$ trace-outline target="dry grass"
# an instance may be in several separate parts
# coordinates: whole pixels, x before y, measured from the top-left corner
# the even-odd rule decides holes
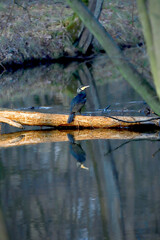
[[[68,38],[63,25],[62,22],[64,18],[71,14],[71,10],[67,8],[63,3],[49,4],[35,3],[24,8],[13,4],[8,6],[1,3],[0,12],[0,19],[1,17],[0,30],[1,34],[0,41],[0,59],[3,63],[10,60],[17,62],[22,62],[27,59],[48,57],[49,58],[55,58],[60,56],[64,54],[64,50],[69,44],[71,48],[71,43]]]
[[[112,0],[105,2],[103,10],[101,16],[100,21],[107,30],[112,36],[115,40],[118,43],[126,45],[130,44],[134,45],[138,43],[143,41],[143,36],[141,26],[138,18],[138,14],[135,0],[131,1],[110,1]]]
[[[72,44],[70,36],[64,23],[66,19],[73,15],[72,10],[66,5],[65,1],[41,1],[31,1],[26,6],[24,1],[19,1],[21,5],[13,4],[9,4],[9,0],[7,5],[5,0],[4,3],[0,3],[0,47],[0,61],[3,65],[8,62],[22,63],[26,60],[32,59],[53,58],[63,56],[69,50],[74,52],[74,48]],[[100,21],[107,30],[119,45],[124,46],[128,46],[128,45],[136,47],[138,43],[143,42],[143,36],[138,18],[138,15],[135,0],[127,0],[123,1],[117,0],[110,0],[104,2],[103,10],[100,19]],[[148,62],[145,50],[143,49],[143,55],[139,54],[140,57],[147,67]],[[134,60],[131,55],[129,59]]]

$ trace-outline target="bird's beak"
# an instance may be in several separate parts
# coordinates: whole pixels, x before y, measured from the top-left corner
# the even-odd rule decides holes
[[[82,91],[91,86],[88,85],[86,86],[81,87],[81,89]]]

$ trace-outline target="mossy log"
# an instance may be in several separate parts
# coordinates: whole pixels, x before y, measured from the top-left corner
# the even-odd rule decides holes
[[[22,125],[37,126],[47,126],[59,128],[123,128],[127,127],[144,125],[149,124],[154,126],[159,127],[159,124],[160,118],[142,117],[138,117],[118,116],[114,117],[96,116],[91,116],[77,115],[72,123],[68,124],[67,122],[68,118],[68,115],[62,114],[55,114],[43,113],[35,112],[23,111],[4,109],[0,108],[0,118],[7,119],[11,121],[7,123],[15,126],[15,121],[17,124],[16,128],[17,127],[22,127]],[[11,123],[13,122],[14,124]]]

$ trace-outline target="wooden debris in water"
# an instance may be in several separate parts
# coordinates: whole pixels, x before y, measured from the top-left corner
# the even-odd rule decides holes
[[[137,126],[149,124],[153,126],[159,127],[160,118],[158,117],[144,117],[136,116],[138,117],[124,116],[113,116],[115,117],[110,116],[104,117],[106,116],[88,116],[76,115],[74,120],[73,122],[69,124],[67,123],[68,117],[68,115],[62,114],[53,114],[45,113],[33,112],[23,111],[4,109],[0,109],[0,117],[7,119],[8,119],[8,122],[6,123],[13,125],[15,121],[17,124],[16,128],[17,127],[23,127],[20,125],[41,126],[47,126],[61,128],[116,128],[124,128],[133,126]],[[9,122],[9,120],[13,123]]]

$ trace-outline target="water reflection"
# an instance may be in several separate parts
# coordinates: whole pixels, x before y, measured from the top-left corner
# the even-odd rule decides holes
[[[78,164],[77,166],[79,166],[81,168],[88,170],[88,168],[84,166],[84,162],[86,161],[86,154],[84,150],[83,149],[80,144],[76,143],[75,142],[74,136],[71,134],[67,134],[70,144],[70,152],[73,157],[77,160]]]
[[[160,170],[159,151],[159,132],[143,133],[115,130],[110,131],[104,130],[65,131],[51,130],[26,131],[11,133],[16,130],[12,127],[2,125],[2,132],[6,134],[0,134],[0,203],[2,219],[0,223],[8,239],[13,240],[60,239],[75,240],[84,239],[88,240],[107,239],[115,240],[124,239],[136,239],[147,240],[160,238],[160,219],[159,215],[160,205],[160,194],[159,190],[160,180],[159,174]],[[106,72],[101,72],[106,66],[99,61],[94,65],[84,64],[65,67],[51,66],[26,71],[8,75],[3,77],[0,92],[0,101],[1,107],[11,107],[16,108],[47,106],[53,107],[49,111],[61,113],[68,112],[70,102],[75,94],[78,85],[91,85],[91,91],[87,94],[88,99],[85,111],[93,111],[98,108],[102,109],[117,102],[122,103],[138,100],[142,101],[129,85],[112,70],[112,64]],[[80,171],[71,158],[71,154],[80,165],[87,165],[90,171]],[[136,141],[130,141],[126,143],[126,139],[136,139]],[[4,235],[0,231],[0,238]]]
[[[96,219],[101,222],[99,211],[99,203],[97,195],[95,191],[96,185],[94,173],[88,174],[88,171],[81,172],[71,163],[69,154],[70,149],[67,143],[57,143],[59,142],[51,144],[49,143],[33,146],[34,147],[24,146],[17,148],[9,148],[7,151],[1,148],[1,160],[5,169],[7,169],[4,180],[0,182],[1,196],[1,204],[7,224],[7,228],[11,239],[76,239],[90,237],[101,237],[101,227],[97,226],[93,232],[91,231]],[[92,220],[89,224],[88,217],[92,217]],[[8,158],[8,162],[4,160]]]
[[[80,171],[72,161],[70,156],[73,137],[69,136],[71,142],[63,142],[47,143],[9,148],[1,148],[0,154],[1,170],[0,189],[1,203],[1,207],[10,240],[11,239],[110,239],[114,240],[121,239],[137,239],[137,235],[141,239],[155,239],[159,237],[160,221],[158,214],[159,208],[160,195],[158,190],[160,182],[159,173],[160,169],[159,156],[159,152],[153,158],[152,156],[159,147],[159,142],[155,141],[131,141],[117,149],[115,148],[126,140],[91,140],[79,142],[80,145],[75,145],[83,152],[82,148],[86,150],[88,171]],[[105,154],[110,150],[110,154]],[[84,152],[81,156],[85,156]]]
[[[81,85],[90,85],[90,91],[87,92],[87,102],[85,111],[88,110],[92,112],[100,108],[102,109],[117,102],[121,103],[121,102],[125,103],[130,100],[141,100],[140,98],[124,80],[116,73],[111,74],[112,65],[109,60],[104,59],[103,61],[97,60],[91,64],[80,64],[76,63],[69,65],[65,68],[61,65],[57,65],[57,64],[46,67],[43,66],[38,68],[17,71],[13,74],[9,73],[2,76],[1,75],[0,97],[0,103],[1,107],[15,108],[40,107],[44,106],[48,107],[52,107],[51,112],[58,112],[65,113],[69,111],[69,105],[73,97],[75,96],[77,87]],[[118,90],[115,95],[115,89],[119,89]]]

